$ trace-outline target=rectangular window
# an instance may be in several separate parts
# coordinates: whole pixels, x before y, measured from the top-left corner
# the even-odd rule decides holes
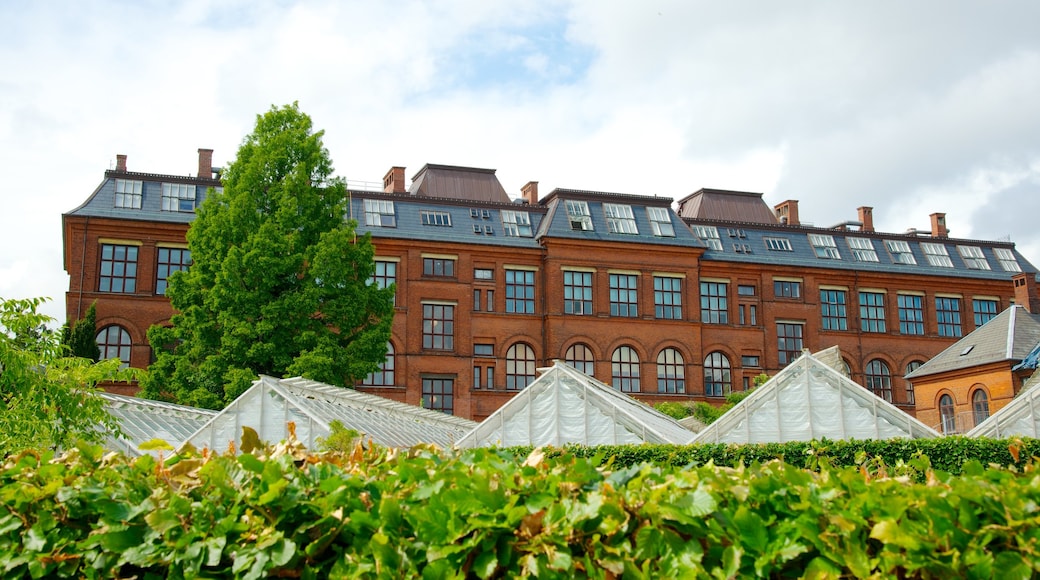
[[[742,367],[760,367],[760,357],[758,356],[745,355],[741,357],[741,363]]]
[[[620,317],[638,317],[637,298],[637,276],[625,274],[609,274],[610,310],[610,315]]]
[[[486,291],[486,311],[490,312],[494,312],[494,291],[490,289]]]
[[[785,238],[765,237],[763,240],[768,250],[773,251],[794,251],[789,240]]]
[[[974,321],[976,328],[981,326],[992,319],[997,315],[998,307],[998,301],[989,299],[973,299],[973,305]]]
[[[396,220],[393,200],[376,200],[364,199],[365,220],[366,226],[381,227],[396,227]]]
[[[566,314],[592,315],[592,272],[564,271],[564,309]]]
[[[453,350],[454,324],[454,306],[439,304],[423,304],[423,348],[434,350]]]
[[[917,295],[909,295],[899,294],[897,298],[898,302],[898,310],[900,326],[900,333],[906,335],[924,335],[923,314],[922,297]]]
[[[535,271],[505,269],[506,312],[532,314],[534,313],[535,281]]]
[[[142,197],[142,190],[143,182],[136,180],[115,179],[115,208],[130,209],[141,209]]]
[[[1021,268],[1011,250],[1004,248],[994,248],[995,254],[1004,271],[1011,272],[1022,272]]]
[[[612,233],[627,234],[638,234],[638,232],[631,206],[627,205],[603,203],[603,206],[609,231]]]
[[[916,265],[916,260],[907,241],[897,240],[885,240],[885,244],[894,264]]]
[[[776,298],[801,298],[801,282],[797,281],[788,281],[776,280],[774,283],[774,293]]]
[[[793,361],[801,355],[803,347],[803,325],[799,323],[777,323],[778,351],[779,365],[785,366]]]
[[[455,260],[450,258],[435,258],[425,257],[423,260],[423,276],[446,277],[455,277]]]
[[[757,305],[749,305],[749,324],[753,326],[757,325]]]
[[[825,234],[808,234],[809,243],[813,246],[817,258],[828,259],[842,259],[832,236]]]
[[[861,238],[851,237],[846,240],[849,246],[855,260],[863,262],[879,262],[878,256],[871,240],[867,238]]]
[[[647,213],[652,227],[653,235],[661,237],[674,237],[675,235],[670,212],[667,208],[647,207]]]
[[[875,292],[860,292],[859,296],[861,327],[861,331],[866,332],[871,332],[882,333],[886,332],[884,294]]]
[[[136,289],[136,277],[138,253],[138,247],[129,245],[102,244],[99,283],[99,292],[126,293],[134,293]]]
[[[486,343],[476,343],[473,348],[473,352],[474,356],[487,357],[494,357],[494,345]]]
[[[756,296],[756,287],[752,285],[738,285],[738,296]]]
[[[503,230],[506,236],[513,237],[532,237],[533,233],[529,213],[524,211],[505,210],[501,212],[503,225]]]
[[[181,248],[171,248],[159,247],[157,250],[157,265],[156,294],[164,295],[168,286],[168,278],[174,272],[187,269],[191,264],[191,257],[190,250]]]
[[[451,227],[451,216],[448,212],[438,211],[421,211],[420,216],[422,225],[428,226]]]
[[[397,263],[393,261],[377,260],[374,263],[374,273],[371,282],[383,289],[393,286],[396,282],[396,277]],[[394,303],[396,306],[396,294]]]
[[[847,330],[847,311],[846,306],[847,294],[845,290],[821,289],[821,298],[820,298],[822,317],[822,326],[823,330],[828,330],[843,331]]]
[[[957,248],[960,255],[965,264],[969,269],[984,270],[992,270],[980,247],[974,246],[959,246]]]
[[[194,212],[196,207],[196,186],[188,184],[162,183],[161,187],[162,197],[162,211]]]
[[[481,307],[481,289],[473,289],[473,311],[480,311]]]
[[[701,323],[728,324],[728,283],[722,282],[702,282],[700,283],[701,305]]]
[[[575,201],[567,200],[566,205],[569,220],[571,225],[571,229],[576,230],[592,231],[593,227],[591,219],[591,214],[587,202],[583,201]]]
[[[715,226],[698,226],[691,226],[694,233],[708,248],[713,250],[722,251],[723,249],[719,234]]]
[[[952,268],[953,264],[944,245],[935,243],[922,242],[921,246],[930,265],[938,267]]]
[[[480,281],[494,280],[493,269],[484,269],[478,268],[474,270],[474,279]]]
[[[682,320],[682,278],[670,277],[654,276],[654,285],[655,317],[659,319],[663,319]]]
[[[439,411],[449,414],[453,414],[453,395],[454,379],[447,377],[422,377],[422,407],[430,410]]]
[[[960,299],[951,297],[936,297],[936,317],[939,335],[945,337],[958,337],[962,336],[960,307]]]

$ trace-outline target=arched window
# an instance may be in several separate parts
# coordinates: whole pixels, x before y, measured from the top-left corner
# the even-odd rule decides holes
[[[520,390],[528,386],[535,379],[535,357],[533,349],[525,343],[516,343],[509,348],[506,355],[506,390]]]
[[[866,371],[866,386],[876,395],[882,398],[888,402],[892,402],[892,386],[890,369],[884,361],[877,359],[873,359],[867,364]]]
[[[974,419],[975,425],[977,425],[989,417],[989,406],[987,394],[981,387],[980,389],[975,390],[972,396],[973,417]]]
[[[842,359],[842,369],[841,371],[844,377],[851,379],[852,375],[851,365],[844,359]]]
[[[616,349],[612,355],[612,387],[623,392],[640,392],[639,375],[639,360],[636,351],[632,348],[628,346],[623,346]]]
[[[705,395],[711,397],[720,397],[724,396],[731,391],[732,386],[731,377],[731,368],[729,359],[725,354],[716,351],[709,354],[704,361],[704,375]]]
[[[105,360],[113,358],[118,358],[122,363],[121,368],[128,368],[131,358],[131,339],[127,330],[119,325],[111,325],[102,329],[96,336],[96,341],[100,351],[100,359]]]
[[[906,388],[907,404],[915,404],[915,396],[913,384],[910,381],[906,381]],[[905,374],[907,375],[921,367],[925,362],[918,360],[914,360],[907,364]]]
[[[395,353],[393,344],[388,342],[385,360],[379,366],[378,370],[368,375],[362,382],[363,385],[370,386],[393,386],[395,383]]]
[[[569,347],[565,354],[565,362],[569,364],[579,371],[591,376],[594,374],[594,358],[592,350],[586,345],[582,343],[578,343]]]
[[[661,351],[657,358],[657,367],[658,393],[685,393],[685,380],[684,361],[682,356],[679,351],[673,348],[666,348]]]
[[[945,394],[940,397],[939,406],[941,421],[941,429],[944,434],[953,433],[957,432],[956,425],[954,403],[953,399],[949,394]]]

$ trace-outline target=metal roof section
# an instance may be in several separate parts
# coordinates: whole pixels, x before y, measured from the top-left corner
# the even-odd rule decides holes
[[[129,456],[139,456],[147,453],[158,454],[156,450],[144,451],[139,446],[143,443],[157,439],[164,441],[174,448],[178,447],[211,419],[217,415],[216,411],[109,393],[99,392],[98,395],[105,400],[107,410],[119,423],[125,437],[119,437],[113,433],[108,434],[105,444],[106,449],[121,452]]]
[[[288,439],[288,422],[294,422],[297,440],[310,449],[315,449],[319,438],[329,437],[331,423],[337,419],[345,428],[357,430],[364,440],[388,447],[409,447],[422,443],[432,443],[448,448],[475,426],[475,422],[349,389],[300,378],[278,379],[262,375],[250,388],[188,439],[192,445],[223,452],[233,440],[237,449],[241,449],[242,427],[248,426],[255,430],[262,441],[274,442]]]
[[[1017,397],[969,431],[965,436],[972,437],[1005,438],[1015,436],[1023,436],[1035,438],[1040,437],[1040,388],[1035,388],[1040,382],[1040,373],[1034,373]]]
[[[1021,361],[1029,355],[1030,351],[1040,338],[1040,315],[1031,314],[1022,305],[1012,305],[982,326],[962,338],[904,377],[908,380],[1002,361]]]
[[[694,443],[777,443],[791,441],[807,441],[825,438],[836,440],[859,439],[926,438],[939,437],[937,432],[848,378],[806,350],[801,356],[696,435]]]
[[[653,443],[674,444],[689,444],[695,435],[673,419],[558,360],[551,367],[539,369],[541,375],[457,442],[460,448],[491,446],[547,445],[560,446],[569,444],[600,445]]]
[[[426,164],[413,176],[409,193],[414,196],[498,203],[510,203],[510,199],[495,174],[495,169],[485,169],[433,164]]]
[[[763,193],[746,192],[703,188],[678,201],[678,216],[695,220],[724,221],[764,224],[780,224],[773,210],[762,199]]]
[[[1036,370],[1040,361],[1040,341],[1036,345],[1023,360],[1012,368],[1012,371],[1025,370]],[[1037,374],[1037,378],[1040,379],[1040,374]]]

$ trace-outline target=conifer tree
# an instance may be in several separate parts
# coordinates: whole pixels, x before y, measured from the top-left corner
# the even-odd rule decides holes
[[[67,323],[62,330],[62,341],[71,356],[84,358],[97,362],[100,358],[100,349],[97,344],[96,313],[96,304],[92,303],[82,319]]]

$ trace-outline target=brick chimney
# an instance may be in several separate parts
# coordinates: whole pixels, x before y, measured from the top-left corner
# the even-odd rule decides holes
[[[798,200],[787,200],[775,206],[774,207],[775,214],[782,224],[793,226],[797,226],[800,224],[798,210]]]
[[[861,224],[861,231],[866,232],[875,232],[872,217],[872,207],[862,206],[858,208],[858,217]]]
[[[1040,295],[1037,290],[1036,277],[1035,273],[1019,273],[1012,277],[1014,292],[1015,304],[1023,306],[1029,312],[1033,314],[1040,314]]]
[[[213,149],[198,148],[198,178],[212,179],[213,175],[212,159],[213,153]]]
[[[127,154],[116,154],[116,166],[115,171],[122,172],[127,172],[127,167],[126,163],[127,159]]]
[[[405,193],[405,167],[393,166],[386,174],[383,180],[384,192],[389,193]]]
[[[935,213],[930,214],[931,222],[931,237],[944,238],[948,237],[949,232],[946,226],[945,213]]]
[[[529,205],[538,205],[538,181],[530,181],[521,188],[521,195],[524,202]]]

